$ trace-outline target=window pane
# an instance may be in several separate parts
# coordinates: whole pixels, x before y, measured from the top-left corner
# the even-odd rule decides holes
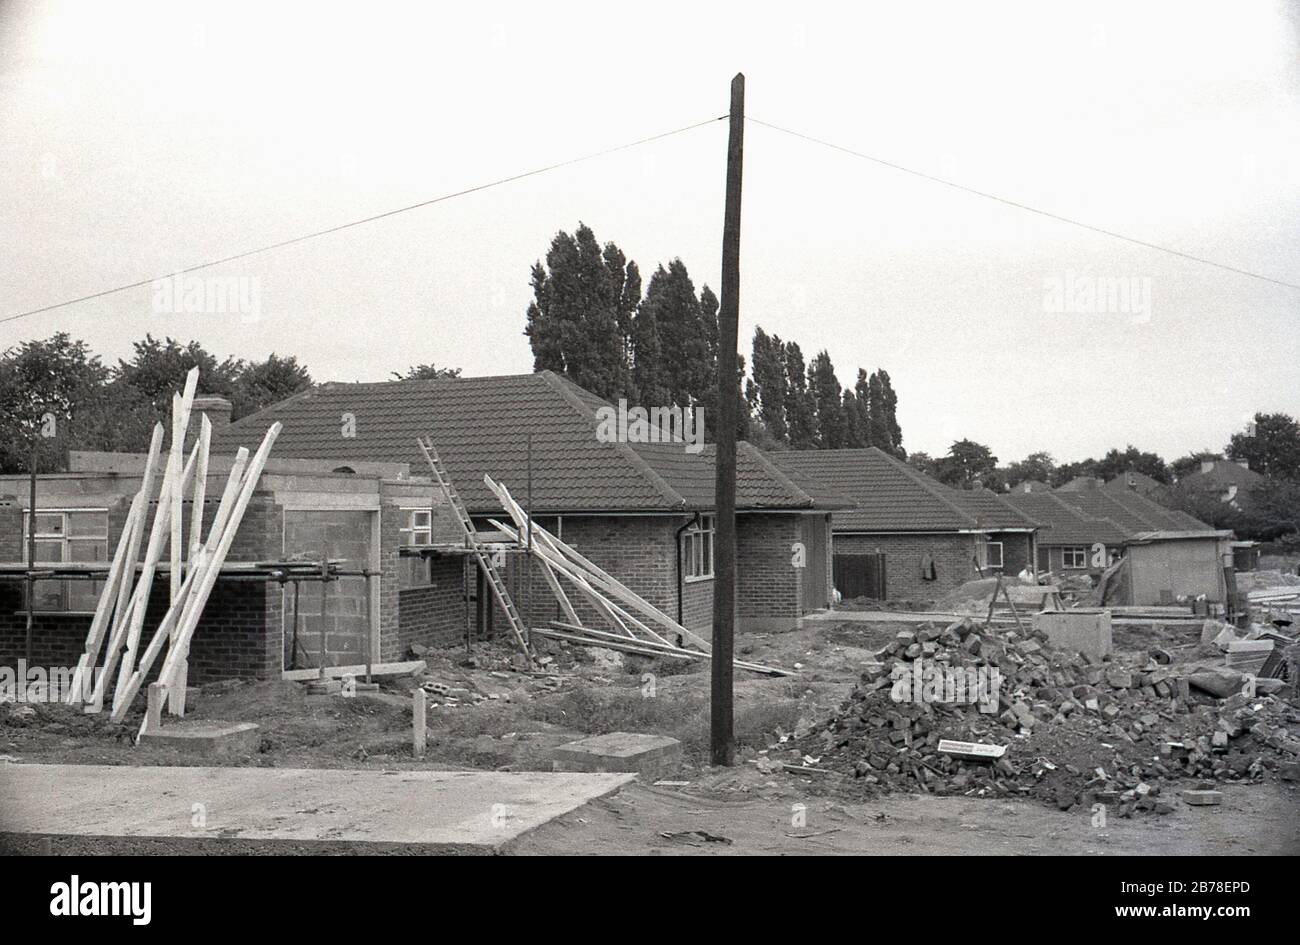
[[[36,517],[36,535],[64,535],[64,517],[62,513],[42,513],[38,511]],[[29,522],[29,516],[24,515],[23,520],[25,524]]]
[[[68,560],[75,562],[102,562],[107,560],[107,550],[106,541],[102,540],[74,539],[69,539],[67,543],[68,549]]]
[[[83,537],[106,538],[108,526],[107,511],[92,511],[90,512],[73,512],[67,513],[67,532],[70,537]]]
[[[64,609],[64,581],[38,581],[33,583],[33,610],[50,611],[59,611]]]
[[[46,563],[58,563],[63,561],[63,542],[59,540],[46,540],[38,539],[35,543],[35,561]]]
[[[413,528],[427,528],[430,526],[431,512],[427,511],[413,511],[411,518]]]
[[[101,582],[89,581],[67,581],[67,605],[69,610],[74,611],[93,612],[96,608],[101,591],[103,586]]]

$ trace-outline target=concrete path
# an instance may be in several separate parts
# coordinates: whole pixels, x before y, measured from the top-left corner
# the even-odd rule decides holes
[[[932,622],[939,623],[950,623],[967,617],[982,622],[985,615],[919,612],[864,611],[836,610],[813,613],[801,618],[802,621],[841,623],[861,622],[882,623],[903,623],[907,624]],[[997,622],[1004,616],[996,613],[993,622]],[[1010,615],[1006,615],[1005,619],[1010,620]]]
[[[634,780],[630,774],[429,771],[0,764],[0,852],[223,853],[491,853],[530,830]]]

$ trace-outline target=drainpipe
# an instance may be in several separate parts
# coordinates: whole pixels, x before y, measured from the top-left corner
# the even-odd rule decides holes
[[[701,513],[697,510],[692,518],[675,531],[676,572],[677,586],[677,624],[683,624],[683,574],[681,538],[685,531],[693,525],[700,525]]]

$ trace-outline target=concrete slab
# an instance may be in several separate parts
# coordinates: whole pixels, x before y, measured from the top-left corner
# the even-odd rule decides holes
[[[1111,653],[1113,648],[1112,621],[1110,611],[1094,609],[1037,613],[1033,615],[1033,628],[1046,634],[1049,643],[1053,648],[1073,653],[1082,653],[1090,657],[1100,658]]]
[[[260,744],[259,727],[254,723],[217,723],[206,721],[178,720],[163,723],[159,728],[142,733],[139,738],[140,745],[175,749],[183,756],[201,758],[247,755],[257,751]]]
[[[0,852],[271,854],[311,853],[402,854],[493,853],[529,830],[633,781],[631,774],[430,771],[0,764]]]
[[[655,776],[676,769],[682,758],[682,748],[679,741],[668,737],[642,733],[615,732],[592,737],[563,745],[553,750],[552,758],[558,770],[596,772],[634,772],[647,776]]]

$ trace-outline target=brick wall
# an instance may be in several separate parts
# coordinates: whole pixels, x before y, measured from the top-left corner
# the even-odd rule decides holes
[[[193,684],[233,676],[272,677],[280,672],[282,639],[278,586],[223,580],[216,582],[191,642],[189,679]],[[256,493],[251,499],[226,560],[265,560],[280,557],[282,511],[269,494]],[[91,619],[89,615],[39,614],[34,618],[33,663],[48,666],[74,666],[82,653]],[[0,582],[0,663],[13,666],[25,653],[25,616],[17,612],[23,609],[23,583],[17,580]],[[12,561],[26,559],[21,547],[21,509],[0,506],[0,557]],[[142,653],[167,608],[169,597],[169,578],[158,573],[152,587],[138,653]],[[129,510],[129,498],[99,497],[85,505],[109,507],[109,555],[114,551]],[[220,496],[205,501],[205,529],[209,526]],[[183,504],[186,524],[190,521],[192,502]],[[150,522],[157,506],[150,507]],[[162,665],[159,658],[152,673]],[[140,554],[147,544],[147,533]]]
[[[803,613],[803,573],[793,564],[794,544],[804,539],[798,515],[746,514],[737,517],[737,617],[742,618],[784,618],[797,617]],[[806,555],[814,555],[818,550],[805,548]]]
[[[464,571],[464,558],[460,556],[442,556],[428,559],[430,583],[424,586],[407,588],[399,591],[398,633],[394,639],[385,639],[384,661],[406,660],[412,643],[428,646],[453,646],[463,642],[466,624],[466,615],[461,582]]]
[[[321,583],[303,583],[299,592],[298,668],[319,666],[323,657],[326,665],[346,665],[364,662],[369,628],[367,581],[362,577],[344,577],[324,585],[324,595]],[[344,570],[362,570],[370,565],[370,555],[372,512],[361,510],[288,510],[284,511],[282,551],[276,555],[305,554],[340,559]],[[283,590],[283,609],[292,638],[293,588],[289,584]],[[286,666],[292,662],[292,640],[288,639],[285,654]]]
[[[898,600],[931,600],[978,576],[973,561],[977,548],[977,536],[966,534],[917,534],[908,535],[857,535],[835,534],[833,538],[833,550],[840,553],[862,554],[880,551],[885,553],[886,589],[888,598]],[[921,573],[923,556],[931,555],[935,563],[936,580],[922,580]]]
[[[1001,570],[1004,574],[1013,575],[1017,574],[1030,562],[1031,550],[1031,538],[1029,534],[1017,532],[1007,532],[990,534],[990,540],[1003,542],[1003,566]]]

